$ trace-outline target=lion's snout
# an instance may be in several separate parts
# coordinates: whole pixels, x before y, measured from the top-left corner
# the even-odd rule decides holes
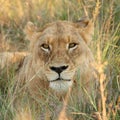
[[[66,65],[62,66],[56,67],[55,66],[51,66],[50,68],[53,72],[54,71],[59,74],[68,68],[68,65],[64,66]]]

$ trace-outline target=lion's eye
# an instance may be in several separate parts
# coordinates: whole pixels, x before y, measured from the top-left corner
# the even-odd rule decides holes
[[[47,52],[51,49],[50,48],[48,44],[42,44],[41,46],[41,50],[42,49]]]
[[[68,47],[70,49],[75,49],[77,47],[77,43],[70,43]]]

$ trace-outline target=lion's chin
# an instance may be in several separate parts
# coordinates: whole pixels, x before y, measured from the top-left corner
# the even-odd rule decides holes
[[[58,81],[50,82],[49,87],[56,92],[67,92],[70,87],[72,86],[73,82],[72,80],[67,81],[69,80],[56,80]]]

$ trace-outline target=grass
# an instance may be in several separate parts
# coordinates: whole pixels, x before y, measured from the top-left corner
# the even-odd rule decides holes
[[[85,16],[87,15],[94,19],[95,25],[95,34],[93,40],[91,44],[91,48],[97,62],[96,68],[97,67],[100,74],[100,92],[101,98],[100,96],[99,107],[93,101],[93,105],[97,108],[96,112],[92,116],[89,112],[93,110],[89,107],[83,108],[82,104],[75,104],[73,100],[74,106],[71,107],[76,120],[85,120],[83,119],[92,120],[93,116],[98,120],[120,120],[120,99],[119,101],[120,95],[120,14],[119,16],[120,10],[120,0],[88,0],[90,1],[82,0],[63,0],[59,1],[55,0],[40,0],[36,1],[32,0],[31,1],[17,0],[0,0],[0,42],[2,43],[0,46],[0,52],[7,51],[26,51],[27,41],[25,41],[25,37],[23,31],[25,24],[29,21],[33,22],[40,27],[43,27],[46,23],[58,20],[65,20],[74,21],[78,20],[81,16]],[[12,120],[15,115],[15,111],[12,106],[12,97],[11,93],[13,92],[13,84],[14,80],[13,79],[15,75],[15,70],[13,66],[9,71],[6,67],[4,70],[0,70],[0,120]],[[29,119],[35,119],[36,114],[34,109],[34,105],[30,108],[26,108],[26,112],[22,111],[24,114],[21,113],[21,117],[20,115],[19,118],[24,120],[25,115]],[[46,120],[49,120],[49,115],[50,114],[46,115]],[[24,97],[23,104],[26,100]],[[28,100],[26,104],[30,104]],[[39,108],[41,104],[44,106],[42,102],[39,106]],[[49,111],[53,112],[52,110]],[[48,107],[50,106],[45,106]]]

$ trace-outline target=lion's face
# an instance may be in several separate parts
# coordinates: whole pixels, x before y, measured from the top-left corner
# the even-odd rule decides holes
[[[38,33],[35,41],[33,47],[32,52],[35,61],[38,66],[38,70],[41,69],[44,76],[49,82],[49,87],[56,91],[66,91],[71,85],[72,87],[73,80],[76,72],[79,68],[81,64],[82,65],[87,57],[86,57],[89,53],[89,49],[86,42],[84,37],[86,37],[81,33],[86,31],[81,29],[81,32],[78,28],[78,27],[71,23],[67,22],[63,21],[65,22],[58,21],[60,22],[53,23],[48,26],[43,30],[39,33]]]

